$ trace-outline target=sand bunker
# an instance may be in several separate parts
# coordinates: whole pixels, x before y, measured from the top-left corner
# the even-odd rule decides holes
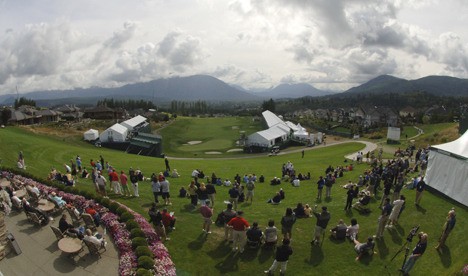
[[[220,152],[215,151],[211,151],[209,152],[205,152],[205,154],[215,155],[218,154],[223,154]]]
[[[202,141],[190,141],[186,143],[189,145],[194,145],[202,143]]]
[[[244,150],[240,148],[235,148],[237,149],[231,149],[226,152],[241,152]]]

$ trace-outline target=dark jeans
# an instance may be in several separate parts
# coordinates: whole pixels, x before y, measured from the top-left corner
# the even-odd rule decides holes
[[[191,200],[191,204],[195,206],[197,206],[198,202],[198,196],[196,195],[190,195]]]
[[[345,210],[347,210],[351,208],[352,204],[353,197],[348,197],[346,203]]]
[[[158,196],[159,196],[159,192],[153,192],[155,203],[159,203]]]

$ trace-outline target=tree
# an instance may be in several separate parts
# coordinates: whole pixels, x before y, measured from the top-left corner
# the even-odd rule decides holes
[[[266,101],[265,100],[262,104],[262,112],[268,110],[274,113],[276,109],[275,104],[275,103],[271,97],[270,100]]]
[[[1,112],[1,121],[3,125],[5,125],[9,122],[8,121],[11,117],[11,110],[8,108],[3,108]]]
[[[35,107],[36,106],[36,102],[33,100],[22,97],[20,98],[15,100],[14,104],[14,108],[16,109],[21,106],[26,105],[27,105]]]

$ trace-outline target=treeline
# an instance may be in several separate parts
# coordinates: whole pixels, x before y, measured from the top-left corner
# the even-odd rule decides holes
[[[25,98],[23,97],[18,98],[20,99],[15,99],[14,106],[15,110],[16,109],[21,106],[26,105],[34,107],[36,106],[36,102],[34,100]]]
[[[102,106],[104,105],[110,108],[123,108],[127,110],[132,110],[141,108],[142,109],[146,110],[151,109],[155,109],[157,108],[155,104],[154,103],[150,101],[140,100],[116,100],[112,98],[110,99],[104,98],[106,99],[100,100],[97,102],[97,106]]]

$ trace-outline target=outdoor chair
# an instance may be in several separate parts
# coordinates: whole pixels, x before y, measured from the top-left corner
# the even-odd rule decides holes
[[[64,233],[62,233],[60,229],[56,227],[52,226],[50,226],[55,235],[57,239],[57,241],[62,240],[60,239],[64,238]]]
[[[27,193],[29,197],[29,201],[33,206],[37,206],[40,198],[39,197],[39,196],[30,189],[28,188],[26,188]]]
[[[43,220],[38,217],[36,213],[28,212],[27,215],[29,220],[35,224],[41,226],[43,222]]]
[[[11,200],[12,204],[15,209],[19,211],[23,210],[22,203],[20,202],[14,201],[16,200]]]
[[[93,217],[89,214],[85,213],[84,212],[81,216],[86,226],[86,228],[93,230],[91,231],[96,231],[96,225],[95,225]]]
[[[75,223],[79,222],[82,218],[82,216],[81,215],[77,215],[71,208],[66,208],[67,212],[68,210],[69,215],[71,218],[73,222],[74,223]]]
[[[103,250],[106,251],[106,248],[103,243],[100,245],[98,245],[92,242],[85,240],[83,240],[88,249],[90,254],[93,255],[98,255],[100,259],[101,255],[101,249],[105,249]]]

